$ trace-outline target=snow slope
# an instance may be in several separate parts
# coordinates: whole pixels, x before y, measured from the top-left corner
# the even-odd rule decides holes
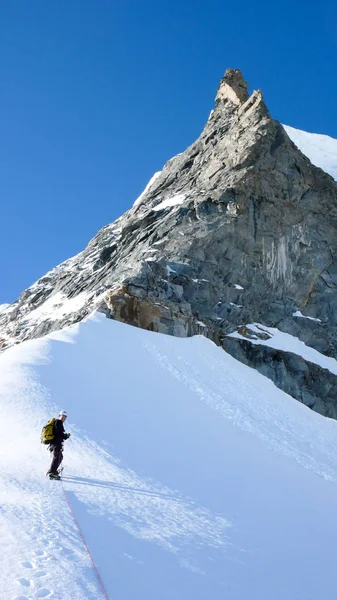
[[[284,128],[291,139],[296,145],[311,161],[315,165],[321,168],[332,176],[337,181],[337,140],[331,137],[326,135],[309,133],[292,127],[283,125]]]
[[[0,442],[0,558],[1,600],[23,600],[41,598],[52,600],[101,600],[104,596],[66,500],[72,507],[110,599],[119,600],[219,600],[285,600],[334,600],[336,595],[335,570],[335,550],[337,535],[337,422],[321,417],[276,388],[271,381],[232,358],[204,337],[178,339],[130,327],[95,314],[91,319],[41,339],[24,342],[0,355],[0,401],[2,424]],[[69,421],[65,426],[72,434],[65,447],[65,476],[63,485],[43,477],[49,461],[47,450],[38,443],[42,423],[61,409],[68,409]]]

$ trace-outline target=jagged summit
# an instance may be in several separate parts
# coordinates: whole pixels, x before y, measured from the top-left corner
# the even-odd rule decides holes
[[[147,329],[182,336],[203,333],[244,361],[261,370],[294,396],[318,410],[336,416],[336,375],[324,373],[324,403],[316,382],[322,373],[305,361],[300,364],[286,353],[268,351],[252,344],[245,326],[256,322],[295,335],[318,351],[331,357],[336,357],[337,322],[337,184],[329,175],[313,165],[295,146],[280,123],[270,116],[259,90],[249,96],[247,86],[240,71],[228,69],[220,83],[214,108],[199,138],[184,152],[171,159],[151,181],[144,192],[124,215],[98,232],[82,253],[58,266],[25,291],[15,303],[0,313],[0,334],[4,348],[14,342],[41,335],[83,318],[96,308],[103,310],[110,317]],[[228,338],[240,329],[243,339]],[[293,318],[298,312],[310,318]]]
[[[244,79],[242,74],[240,70],[236,69],[227,69],[224,76],[220,82],[216,97],[216,102],[219,102],[228,100],[232,102],[237,105],[242,104],[247,101],[249,97],[248,90],[248,83]]]

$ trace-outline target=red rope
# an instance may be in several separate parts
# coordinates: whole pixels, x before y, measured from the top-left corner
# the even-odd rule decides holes
[[[98,571],[97,567],[91,554],[83,534],[80,526],[76,518],[68,498],[63,486],[63,482],[61,480],[63,492],[71,513],[74,521],[78,529],[81,538],[87,552],[89,556],[96,575],[104,596],[105,600],[109,600],[109,598],[101,578]]]

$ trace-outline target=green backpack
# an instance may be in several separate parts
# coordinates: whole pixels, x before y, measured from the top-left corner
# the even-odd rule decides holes
[[[52,442],[54,438],[54,424],[56,420],[55,418],[51,418],[47,423],[42,429],[41,434],[41,443],[46,444],[48,444]]]

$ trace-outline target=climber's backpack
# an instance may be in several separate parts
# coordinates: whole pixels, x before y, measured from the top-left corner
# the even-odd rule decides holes
[[[47,423],[42,429],[41,434],[41,443],[45,444],[49,444],[53,441],[54,437],[54,424],[56,420],[55,418],[51,418]]]

